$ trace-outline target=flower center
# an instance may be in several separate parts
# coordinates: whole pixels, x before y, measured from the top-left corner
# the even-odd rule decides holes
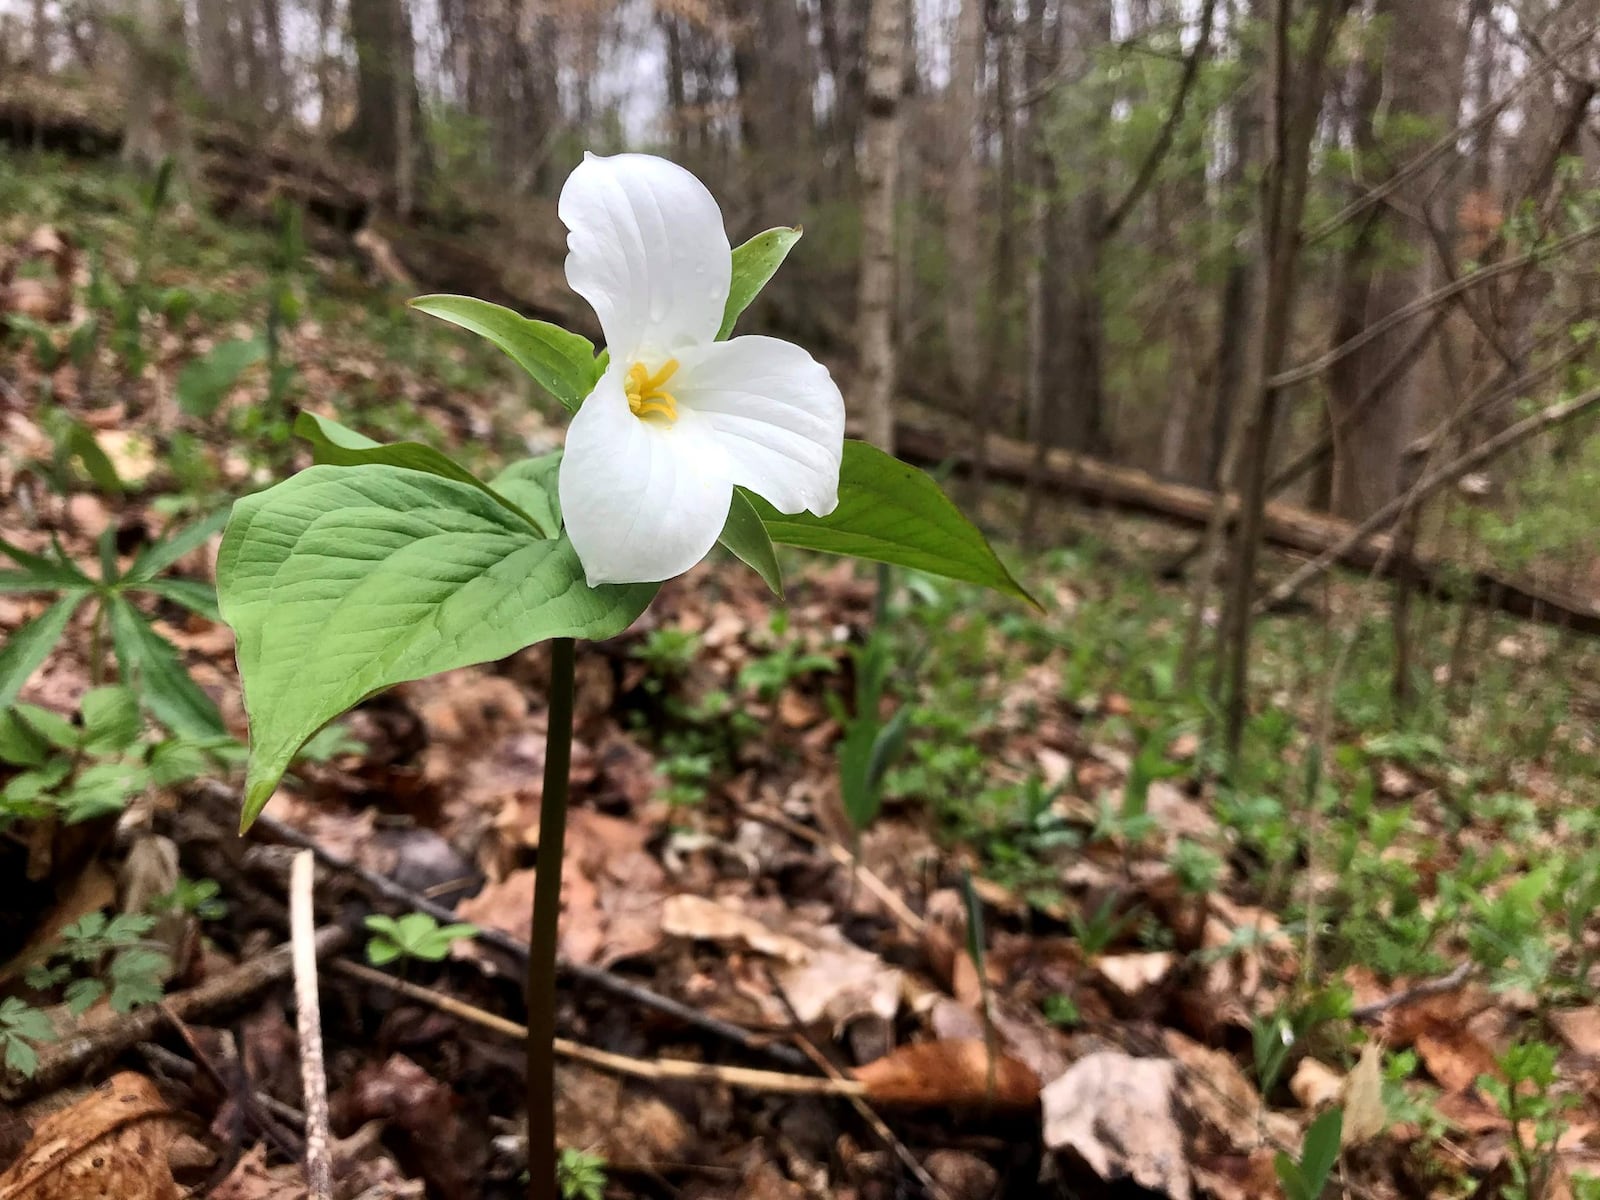
[[[636,362],[629,367],[624,382],[625,391],[630,411],[641,419],[656,416],[663,417],[668,425],[674,423],[678,415],[676,398],[663,388],[678,369],[680,363],[675,359],[669,359],[652,375],[642,363]]]

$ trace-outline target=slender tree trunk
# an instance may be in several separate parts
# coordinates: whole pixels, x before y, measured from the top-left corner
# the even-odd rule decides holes
[[[123,160],[145,170],[153,170],[170,156],[177,162],[180,174],[188,178],[188,133],[182,95],[188,70],[184,16],[181,0],[132,0],[123,27],[125,55]]]
[[[30,34],[31,46],[29,57],[29,65],[33,71],[43,74],[49,71],[51,58],[50,51],[50,37],[51,29],[46,0],[33,0],[32,5]]]
[[[1323,78],[1329,50],[1351,0],[1319,0],[1305,50],[1296,57],[1291,45],[1291,0],[1276,0],[1270,35],[1270,151],[1262,181],[1263,317],[1251,408],[1244,424],[1237,467],[1240,509],[1234,537],[1222,625],[1226,662],[1222,698],[1225,702],[1224,743],[1230,762],[1236,762],[1247,713],[1253,590],[1264,512],[1265,491],[1282,390],[1270,381],[1281,371],[1287,352],[1298,277],[1302,220],[1309,179],[1311,144],[1324,96]]]
[[[995,189],[998,227],[995,241],[994,284],[985,331],[984,370],[981,392],[991,403],[972,407],[974,461],[971,476],[974,502],[982,496],[987,480],[989,431],[1003,420],[1002,428],[1009,435],[1016,416],[1011,410],[1003,413],[994,410],[1008,377],[1007,333],[1017,309],[1013,299],[1016,282],[1016,216],[1018,205],[1016,149],[1016,115],[1013,110],[1013,58],[1016,48],[1014,21],[1008,16],[997,32],[992,113],[999,150],[999,179]]]
[[[867,107],[863,164],[862,243],[857,316],[861,366],[861,412],[868,441],[893,452],[893,394],[895,383],[895,214],[899,124],[907,0],[872,0],[868,38]]]
[[[354,121],[340,138],[348,147],[372,165],[381,169],[397,184],[402,183],[402,155],[412,160],[404,169],[414,176],[424,168],[414,133],[421,128],[421,107],[413,70],[414,46],[409,16],[404,0],[349,0],[350,31],[357,51],[357,107]]]
[[[946,286],[945,291],[945,329],[949,370],[955,385],[957,409],[972,416],[974,434],[982,441],[990,403],[979,405],[979,384],[984,364],[980,356],[980,304],[983,295],[979,203],[979,159],[980,109],[978,87],[979,66],[984,46],[983,0],[959,0],[951,47],[951,74],[945,111],[949,159],[945,205]]]

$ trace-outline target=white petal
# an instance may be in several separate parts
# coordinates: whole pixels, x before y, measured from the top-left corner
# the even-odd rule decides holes
[[[684,351],[670,388],[682,411],[687,410],[710,426],[726,457],[729,477],[733,483],[750,489],[786,514],[807,510],[824,517],[836,506],[845,417],[843,397],[826,368],[797,346],[768,336],[746,336]]]
[[[684,573],[701,560],[712,547],[726,522],[732,493],[720,449],[703,423],[687,413],[669,428],[637,418],[630,412],[623,388],[623,369],[612,365],[570,423],[558,480],[564,525],[592,586],[609,583],[656,582]]]
[[[563,185],[557,212],[569,230],[566,275],[570,286],[594,307],[615,361],[668,358],[682,347],[711,340],[719,329],[731,284],[731,251],[718,204],[702,183],[685,169],[662,158],[635,153],[603,157],[588,154]]]

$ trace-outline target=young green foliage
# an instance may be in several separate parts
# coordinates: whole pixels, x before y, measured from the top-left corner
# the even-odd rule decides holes
[[[454,923],[441,926],[436,919],[426,913],[408,913],[397,919],[383,914],[371,914],[364,920],[365,927],[373,934],[366,946],[367,960],[375,966],[386,965],[400,959],[412,959],[429,962],[439,962],[448,956],[451,947],[456,940],[475,937],[479,931],[476,926],[465,923]]]

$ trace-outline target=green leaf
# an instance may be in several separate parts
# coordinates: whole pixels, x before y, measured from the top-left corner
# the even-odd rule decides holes
[[[226,728],[217,707],[189,675],[176,648],[157,633],[124,597],[116,596],[110,602],[110,626],[113,644],[124,682],[136,687],[143,703],[162,725],[175,732],[199,736],[224,735]]]
[[[204,581],[174,578],[152,580],[139,586],[141,590],[170,600],[210,620],[221,621],[214,585]]]
[[[1304,1137],[1298,1171],[1300,1183],[1308,1200],[1313,1200],[1320,1196],[1338,1160],[1342,1130],[1342,1109],[1334,1108],[1324,1113],[1311,1124]]]
[[[727,338],[738,318],[772,277],[803,233],[799,227],[777,227],[758,234],[734,249],[731,285],[722,323],[716,340]]]
[[[72,1015],[76,1017],[82,1017],[105,993],[104,985],[98,980],[93,978],[79,978],[68,984],[64,990],[63,997]]]
[[[82,747],[82,731],[68,719],[53,711],[35,705],[22,703],[16,705],[9,710],[31,731],[50,745],[60,750],[75,751]]]
[[[142,729],[142,721],[137,698],[128,687],[114,685],[94,688],[84,694],[80,705],[85,733],[85,747],[92,752],[103,753],[122,751],[132,746]]]
[[[552,637],[606,638],[626,629],[654,597],[658,584],[588,588],[576,554],[567,538],[545,539],[479,488],[406,468],[318,466],[236,504],[218,560],[219,597],[224,618],[233,628],[253,737],[242,824],[247,826],[264,806],[297,750],[319,727],[362,700],[397,683],[503,657]]]
[[[31,1077],[38,1069],[38,1056],[34,1049],[17,1034],[7,1033],[4,1038],[5,1046],[4,1062],[7,1069],[23,1077]]]
[[[401,957],[402,951],[398,945],[384,937],[372,937],[368,942],[366,949],[366,955],[369,962],[375,966],[387,965]]]
[[[228,517],[228,509],[222,509],[143,547],[130,566],[123,580],[128,584],[141,583],[151,580],[186,555],[199,548],[213,535],[222,529]]]
[[[838,751],[842,805],[853,829],[858,833],[867,829],[878,816],[881,793],[872,786],[870,766],[873,749],[880,731],[875,717],[859,715],[849,723]]]
[[[0,648],[0,709],[9,708],[32,673],[43,663],[62,636],[70,619],[84,597],[83,592],[75,590],[64,596],[38,617],[14,631]]]
[[[537,511],[527,510],[508,494],[486,484],[446,455],[421,443],[407,442],[384,445],[330,419],[303,411],[296,420],[293,432],[312,444],[316,463],[343,466],[385,465],[417,470],[480,488],[547,536],[553,537],[559,530],[559,522],[549,523],[540,519]]]
[[[66,436],[64,448],[79,458],[91,480],[103,491],[120,495],[126,489],[110,459],[99,445],[91,430],[80,422],[73,422]]]
[[[260,338],[220,342],[203,356],[188,363],[179,374],[175,390],[179,407],[185,414],[196,417],[209,417],[246,370],[266,358],[267,348]]]
[[[558,450],[548,454],[514,463],[495,477],[489,485],[495,493],[518,506],[549,536],[559,536],[562,526],[558,481],[562,452]]]
[[[20,714],[17,707],[0,710],[0,762],[16,767],[33,768],[41,767],[51,758],[50,745]]]
[[[516,361],[531,377],[574,413],[602,374],[592,343],[585,338],[547,322],[528,319],[507,308],[470,297],[450,295],[428,295],[411,300],[411,306],[487,338]]]
[[[737,557],[757,572],[780,600],[784,594],[781,570],[769,535],[766,528],[744,489],[735,487],[727,520],[718,540]]]
[[[49,558],[23,550],[0,538],[0,552],[18,564],[22,569],[23,574],[37,581],[37,585],[25,590],[51,590],[91,586],[94,582],[66,557]]]
[[[101,573],[101,583],[108,585],[114,585],[120,580],[118,557],[116,545],[116,526],[108,525],[102,532],[97,542],[97,549]]]
[[[773,541],[808,549],[884,562],[975,583],[1039,606],[1006,569],[982,535],[926,474],[861,441],[845,440],[837,507],[829,516],[820,518],[811,514],[783,515],[757,496],[751,498]]]

